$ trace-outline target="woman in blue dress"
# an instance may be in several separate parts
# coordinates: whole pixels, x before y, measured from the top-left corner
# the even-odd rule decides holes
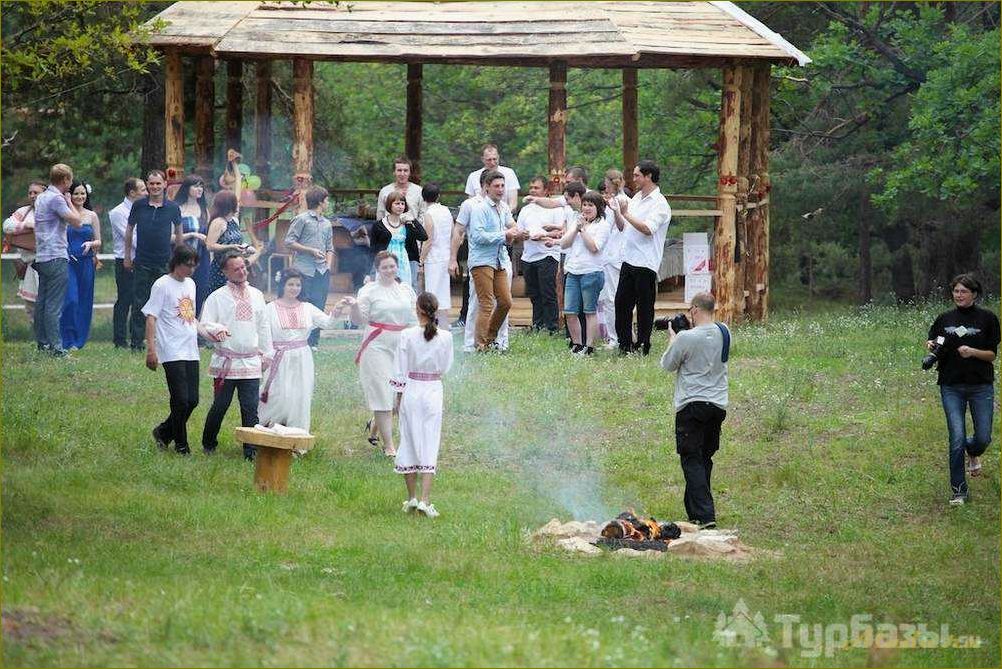
[[[222,190],[214,196],[206,241],[206,245],[212,256],[209,284],[210,293],[225,285],[226,281],[219,264],[224,252],[230,250],[243,253],[250,264],[254,264],[261,253],[245,241],[238,218],[239,206],[236,196],[232,191]]]
[[[72,205],[81,216],[82,224],[80,228],[68,227],[67,234],[69,260],[67,289],[60,320],[60,329],[63,349],[76,350],[82,348],[88,340],[93,311],[95,271],[98,262],[97,255],[101,247],[100,223],[96,214],[91,208],[90,197],[91,185],[74,180],[70,189]]]
[[[373,225],[371,236],[371,251],[376,254],[383,250],[390,251],[398,260],[398,277],[400,281],[413,286],[416,277],[412,277],[409,256],[419,253],[418,242],[425,241],[429,238],[424,227],[409,214],[405,196],[398,191],[392,191],[386,198],[387,215]],[[408,252],[412,249],[413,253]]]
[[[204,181],[197,175],[189,175],[183,180],[174,200],[181,210],[183,237],[188,245],[198,252],[198,265],[191,277],[196,285],[196,314],[200,314],[203,303],[210,291],[210,261],[209,252],[206,242],[209,224],[208,208],[206,202]]]

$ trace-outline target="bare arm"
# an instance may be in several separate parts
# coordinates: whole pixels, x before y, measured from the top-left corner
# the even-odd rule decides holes
[[[229,250],[241,250],[238,245],[230,244],[219,244],[218,241],[226,226],[226,221],[221,218],[215,218],[210,224],[207,235],[206,242],[206,246],[209,251],[214,253],[218,253]]]
[[[458,258],[458,251],[465,237],[466,233],[465,228],[457,223],[453,225],[451,237],[450,266],[449,267],[450,273],[455,276],[459,276]]]
[[[124,256],[123,265],[126,270],[132,270],[133,266],[133,254],[132,243],[134,231],[134,225],[130,220],[126,225],[124,240]]]
[[[156,371],[158,362],[155,346],[155,331],[156,317],[152,315],[146,315],[145,337],[147,353],[146,356],[146,367],[153,371]]]
[[[429,214],[425,212],[424,219],[424,228],[429,240],[434,234],[434,229],[435,227],[434,222]],[[421,264],[424,264],[427,256],[431,248],[431,244],[423,244],[419,254],[419,260]]]

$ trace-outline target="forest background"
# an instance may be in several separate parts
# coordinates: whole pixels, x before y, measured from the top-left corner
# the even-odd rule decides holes
[[[999,3],[823,2],[741,2],[740,6],[807,53],[814,60],[808,67],[774,68],[770,167],[773,183],[771,277],[773,289],[804,291],[816,296],[859,301],[906,301],[937,293],[955,272],[978,271],[991,293],[999,294],[1000,240],[1000,7]],[[94,187],[92,199],[107,228],[105,212],[120,201],[123,180],[164,164],[162,70],[156,53],[135,42],[141,24],[171,4],[32,0],[1,6],[2,210],[5,216],[23,199],[28,180],[44,177],[50,163],[65,162]],[[484,68],[425,65],[423,180],[460,190],[468,172],[479,167],[479,147],[488,140],[501,146],[502,162],[514,167],[523,180],[546,171],[547,70],[540,68]],[[405,66],[323,62],[316,67],[315,182],[334,188],[378,188],[392,179],[392,158],[404,150]],[[662,190],[667,193],[714,194],[720,71],[710,70],[640,70],[640,155],[662,163]],[[604,169],[621,166],[621,82],[619,70],[569,70],[568,78],[567,163],[586,167],[593,187]],[[291,62],[275,63],[271,185],[284,188],[291,184]],[[216,174],[224,168],[225,63],[217,64]],[[253,68],[245,68],[243,152],[250,164],[253,156]],[[193,142],[194,67],[186,67],[186,143]],[[683,230],[709,229],[709,223],[691,221]]]

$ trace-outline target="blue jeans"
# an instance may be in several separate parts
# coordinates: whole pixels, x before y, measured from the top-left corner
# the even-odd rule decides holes
[[[588,314],[596,314],[598,297],[604,285],[604,271],[598,271],[586,274],[564,274],[564,314],[571,314],[576,315],[581,312]]]
[[[966,496],[969,492],[965,474],[965,452],[972,457],[980,456],[987,448],[991,437],[993,406],[993,384],[981,385],[940,385],[941,399],[947,421],[949,440],[949,461],[951,489],[954,494]],[[974,434],[968,437],[966,429],[966,409],[969,404]]]
[[[63,349],[60,331],[60,318],[67,290],[69,278],[68,261],[67,257],[41,262],[35,262],[33,266],[38,274],[39,284],[35,312],[35,323],[36,342],[39,349],[58,351]]]

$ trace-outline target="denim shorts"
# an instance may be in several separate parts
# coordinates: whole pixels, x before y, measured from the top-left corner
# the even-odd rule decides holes
[[[565,274],[564,279],[564,314],[576,314],[580,313],[591,314],[596,313],[598,297],[604,285],[604,271],[598,271],[593,273],[583,274]]]

